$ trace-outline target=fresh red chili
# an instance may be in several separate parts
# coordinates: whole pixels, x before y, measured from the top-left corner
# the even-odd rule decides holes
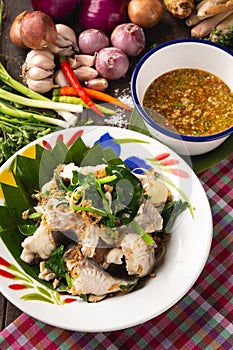
[[[90,109],[92,109],[94,112],[103,117],[104,115],[98,108],[83,88],[82,86],[76,77],[72,69],[64,56],[61,56],[60,59],[60,65],[62,70],[71,86],[76,90],[80,97]]]

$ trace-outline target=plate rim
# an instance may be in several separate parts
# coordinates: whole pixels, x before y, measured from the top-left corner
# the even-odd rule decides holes
[[[99,332],[114,331],[138,325],[151,319],[161,314],[169,309],[185,296],[186,294],[191,288],[198,278],[202,271],[205,265],[208,258],[211,246],[213,231],[212,215],[209,201],[204,189],[200,181],[197,176],[188,164],[175,152],[167,146],[162,144],[161,142],[143,134],[141,134],[136,131],[114,127],[102,126],[98,126],[93,126],[77,127],[69,129],[70,134],[71,132],[79,130],[94,130],[98,128],[99,130],[111,133],[111,130],[116,132],[124,130],[124,132],[139,136],[144,139],[148,140],[154,144],[158,143],[164,148],[165,148],[178,158],[189,170],[193,178],[199,186],[202,192],[202,196],[205,200],[205,206],[207,211],[206,218],[209,222],[209,229],[208,236],[209,238],[208,247],[206,247],[206,253],[202,260],[202,262],[191,284],[184,290],[183,290],[181,294],[162,310],[155,312],[151,312],[142,318],[135,321],[127,322],[122,322],[122,325],[116,325],[112,326],[110,325],[103,327],[100,325],[89,329],[85,327],[70,327],[58,322],[54,322],[48,321],[47,317],[39,317],[32,313],[28,312],[27,308],[22,309],[21,304],[9,295],[1,285],[0,289],[2,294],[13,304],[19,308],[23,312],[25,312],[31,316],[41,321],[54,326],[75,331],[90,332]],[[17,154],[21,154],[31,145],[40,143],[42,140],[50,138],[52,134],[57,134],[64,133],[64,130],[60,130],[41,138],[34,141],[28,145],[24,147],[17,152],[4,163],[0,168],[0,173],[7,167],[9,166]],[[8,252],[7,246],[6,248],[1,240],[0,245],[4,245]],[[11,256],[15,262],[17,264],[14,258]]]

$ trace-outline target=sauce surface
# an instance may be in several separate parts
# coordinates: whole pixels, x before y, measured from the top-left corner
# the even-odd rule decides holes
[[[228,86],[218,77],[208,72],[202,70],[190,68],[183,68],[170,71],[162,75],[154,80],[147,89],[143,99],[143,107],[152,119],[164,127],[180,134],[192,136],[204,136],[214,134],[225,130],[233,125],[233,94]]]

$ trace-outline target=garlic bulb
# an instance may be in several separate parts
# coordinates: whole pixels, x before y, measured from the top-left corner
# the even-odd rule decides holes
[[[54,55],[50,51],[46,50],[35,50],[30,51],[27,55],[24,63],[22,67],[22,75],[24,83],[32,90],[41,93],[45,93],[51,90],[54,86],[53,81],[53,77],[55,65],[54,60]]]
[[[56,24],[57,35],[57,39],[53,45],[51,45],[50,50],[53,54],[60,56],[66,56],[70,57],[71,56],[77,52],[79,52],[79,49],[77,44],[76,35],[73,29],[66,25],[62,24]]]

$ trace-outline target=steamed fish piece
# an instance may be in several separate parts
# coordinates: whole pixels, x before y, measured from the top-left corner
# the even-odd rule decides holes
[[[129,275],[137,275],[141,277],[145,276],[151,273],[155,265],[156,261],[155,256],[155,252],[156,244],[152,245],[146,244],[144,240],[138,234],[134,233],[129,233],[123,238],[121,242],[121,246],[122,252],[125,258],[126,264],[126,268]]]
[[[21,254],[20,258],[27,263],[31,264],[37,261],[39,258],[44,259],[48,259],[52,251],[56,249],[56,245],[47,224],[45,220],[42,220],[41,224],[40,225],[37,229],[32,236],[27,237],[22,243],[23,250]]]
[[[146,200],[140,207],[139,211],[139,215],[135,217],[135,221],[148,233],[151,233],[158,230],[161,230],[163,226],[163,219],[158,210],[156,207],[154,207],[150,200]]]
[[[137,282],[136,278],[132,280],[126,280],[114,277],[108,273],[104,270],[92,260],[87,258],[83,256],[78,247],[72,248],[67,251],[64,256],[67,268],[71,276],[72,280],[72,287],[71,291],[73,295],[90,294],[101,296],[107,295],[107,294],[125,290],[125,288],[132,286]]]

